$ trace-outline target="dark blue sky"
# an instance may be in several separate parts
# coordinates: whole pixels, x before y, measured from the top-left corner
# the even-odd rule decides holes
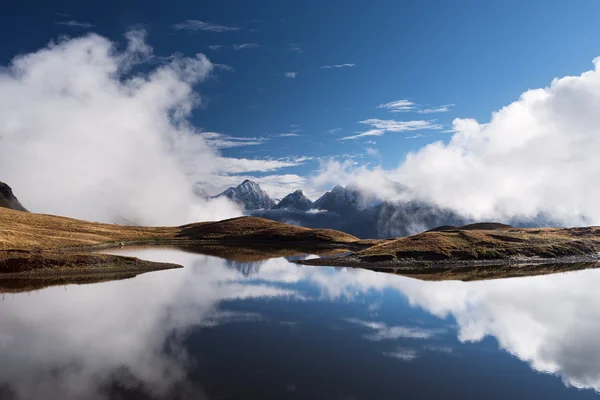
[[[352,157],[358,163],[380,164],[385,168],[393,168],[411,151],[437,140],[448,140],[453,118],[474,118],[482,122],[489,120],[491,113],[515,100],[527,89],[548,86],[553,78],[578,74],[592,68],[592,59],[600,55],[600,23],[600,2],[590,0],[564,1],[366,1],[91,1],[11,2],[3,5],[0,17],[0,63],[5,66],[16,55],[36,50],[62,35],[76,36],[92,31],[122,43],[124,34],[134,26],[148,31],[148,41],[158,56],[206,54],[212,62],[229,66],[234,70],[222,70],[212,79],[199,85],[198,90],[207,102],[205,107],[194,112],[193,124],[202,129],[235,136],[270,138],[259,145],[222,149],[225,156],[250,158],[315,157]],[[368,119],[428,122],[422,130],[387,131],[380,135],[341,140],[379,127],[358,122]],[[285,173],[305,175],[319,166],[316,159],[295,167],[285,168]],[[174,29],[189,19],[212,24],[212,30]],[[377,106],[399,100],[408,100],[414,103],[406,113]],[[420,113],[448,105],[447,112]],[[233,29],[216,32],[216,25]],[[82,26],[64,25],[73,20]]]

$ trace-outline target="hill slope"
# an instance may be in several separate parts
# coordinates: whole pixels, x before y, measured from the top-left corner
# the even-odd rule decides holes
[[[20,211],[27,211],[21,204],[18,199],[14,195],[10,186],[5,183],[0,181],[0,207],[7,208]]]

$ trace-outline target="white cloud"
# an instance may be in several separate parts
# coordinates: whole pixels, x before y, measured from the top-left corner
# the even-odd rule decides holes
[[[279,137],[297,137],[301,136],[300,134],[293,132],[289,133],[283,133],[276,135]]]
[[[436,107],[429,107],[423,108],[421,105],[417,104],[410,100],[404,99],[381,104],[376,108],[382,108],[387,109],[392,112],[412,112],[424,114],[435,113],[441,113],[450,111],[450,108],[455,104],[448,104]]]
[[[431,130],[436,130],[443,129],[443,126],[439,124],[435,124],[434,121],[419,120],[407,121],[386,120],[376,119],[368,119],[359,122],[362,124],[369,125],[374,129],[359,133],[356,135],[344,137],[339,140],[352,140],[369,136],[381,136],[388,132],[400,132],[431,129]]]
[[[334,129],[330,129],[325,133],[330,134],[334,134],[342,130],[341,128],[332,128]]]
[[[408,156],[395,173],[399,180],[411,187],[419,196],[478,219],[501,219],[511,216],[533,217],[544,211],[567,225],[600,224],[600,189],[596,183],[600,170],[600,136],[598,132],[600,117],[596,106],[600,104],[600,59],[595,59],[594,69],[581,75],[554,79],[549,87],[526,91],[518,100],[493,113],[489,123],[482,124],[473,119],[454,119],[453,126],[454,133],[448,143],[435,142]]]
[[[228,65],[224,64],[217,64],[215,63],[213,64],[214,68],[223,70],[231,72],[235,72],[235,69],[232,67]]]
[[[287,49],[288,51],[300,54],[304,51],[302,49],[299,45],[295,44],[290,44]]]
[[[395,358],[400,359],[400,360],[409,362],[417,358],[418,358],[418,353],[416,350],[399,347],[392,352],[385,352],[384,355]]]
[[[365,149],[368,155],[379,158],[380,156],[380,154],[378,150],[374,148],[369,147],[365,148]]]
[[[227,135],[222,134],[214,132],[201,132],[200,134],[206,141],[209,146],[218,149],[249,146],[258,145],[264,144],[264,142],[268,140],[267,138],[257,137],[238,137]]]
[[[208,47],[210,48],[208,49],[215,50],[219,49],[223,47],[222,45],[209,45]]]
[[[260,46],[259,45],[254,43],[246,43],[242,44],[235,44],[231,47],[235,50],[238,51],[244,49],[256,48]]]
[[[211,74],[213,67],[208,59],[200,54],[192,58],[171,57],[169,62],[130,76],[128,72],[134,64],[144,62],[152,57],[152,50],[144,41],[144,31],[134,31],[127,34],[128,45],[122,52],[106,38],[93,34],[73,39],[64,39],[36,52],[16,57],[8,67],[0,71],[0,142],[0,176],[12,186],[22,202],[32,211],[63,215],[91,220],[111,222],[125,219],[142,224],[178,224],[209,218],[222,218],[239,215],[240,210],[231,203],[222,201],[203,203],[193,195],[193,182],[199,175],[208,181],[220,155],[192,128],[187,119],[191,111],[202,99],[192,88]]]
[[[416,107],[416,103],[406,99],[398,100],[383,104],[381,104],[376,108],[384,108],[389,110],[393,112],[404,112],[413,111]]]
[[[450,107],[454,107],[454,104],[446,104],[448,105],[444,105],[437,107],[429,108],[425,108],[416,110],[417,113],[425,114],[432,113],[441,113],[450,111]]]
[[[382,322],[360,320],[358,319],[349,318],[344,321],[366,327],[376,332],[364,335],[364,338],[372,341],[393,340],[401,338],[418,339],[430,339],[438,335],[447,333],[447,330],[443,329],[428,329],[419,327],[401,326],[390,326]]]
[[[417,135],[410,136],[406,136],[405,139],[415,139],[423,137],[425,137],[425,135],[419,134],[415,134]]]
[[[344,63],[346,64],[328,65],[322,66],[321,69],[325,69],[340,68],[353,67],[356,65],[353,63]]]
[[[297,74],[296,72],[285,72],[284,75],[286,78],[295,79]]]
[[[234,174],[252,172],[269,172],[288,167],[292,167],[301,165],[312,158],[308,157],[294,157],[275,160],[269,159],[257,159],[231,158],[221,157],[219,160],[218,165],[215,165],[213,170],[218,172]]]
[[[69,20],[71,21],[64,21],[56,22],[57,25],[61,25],[76,28],[91,28],[96,26],[90,23],[73,20]]]
[[[173,25],[173,28],[177,30],[196,31],[204,31],[217,32],[219,33],[231,31],[237,31],[241,29],[239,27],[229,26],[225,26],[218,24],[212,23],[196,20],[187,20],[187,21]]]

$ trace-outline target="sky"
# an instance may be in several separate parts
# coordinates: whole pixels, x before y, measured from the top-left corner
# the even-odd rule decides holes
[[[441,154],[429,154],[438,161],[454,151],[452,139],[474,120],[482,130],[500,110],[520,100],[528,90],[551,87],[554,80],[595,70],[593,60],[600,55],[600,27],[596,20],[600,7],[596,1],[438,1],[296,1],[219,1],[118,1],[92,1],[12,2],[4,6],[0,19],[0,65],[8,68],[18,56],[33,54],[53,43],[64,43],[92,34],[111,44],[113,53],[128,52],[132,32],[137,32],[136,61],[116,60],[119,80],[147,75],[174,60],[206,58],[210,66],[202,78],[183,79],[193,92],[188,94],[185,116],[176,124],[204,140],[203,154],[211,153],[211,173],[194,176],[213,195],[250,177],[276,198],[301,187],[314,199],[337,182],[347,184],[366,172],[418,187],[420,181],[435,190],[421,189],[422,197],[443,197],[449,190],[427,174],[429,145],[441,146]],[[482,215],[524,206],[504,189],[478,211]],[[491,169],[489,150],[477,153],[481,146],[471,141],[459,151],[476,158]],[[580,201],[581,190],[563,213],[591,214]],[[493,136],[515,141],[527,133],[510,134],[511,126],[501,126]],[[464,170],[434,166],[437,180],[449,181],[442,171],[454,177]],[[440,202],[455,208],[464,197],[460,192]],[[515,170],[497,179],[510,189]],[[540,210],[538,203],[525,205],[531,214]],[[476,194],[467,205],[481,203],[483,194]],[[534,191],[543,200],[549,188]],[[540,177],[559,167],[554,163]],[[202,169],[204,160],[193,168]],[[194,159],[193,151],[185,158]]]

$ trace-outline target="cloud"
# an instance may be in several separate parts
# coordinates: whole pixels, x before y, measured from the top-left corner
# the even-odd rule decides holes
[[[446,104],[448,105],[443,105],[438,107],[419,109],[415,111],[418,113],[424,114],[433,113],[441,113],[450,111],[450,107],[454,107],[454,104]]]
[[[301,47],[299,45],[295,44],[290,44],[287,49],[288,51],[300,54],[304,52],[303,51]]]
[[[596,183],[600,170],[600,137],[598,133],[600,118],[596,106],[600,104],[600,57],[594,60],[594,69],[580,75],[554,79],[548,87],[526,91],[514,102],[493,113],[490,122],[481,123],[473,119],[456,118],[452,125],[455,132],[447,143],[440,141],[428,145],[417,152],[410,154],[394,173],[399,180],[412,188],[419,196],[477,219],[505,219],[511,217],[533,218],[543,212],[566,225],[600,224],[600,189]]]
[[[295,79],[297,74],[296,72],[285,72],[284,75],[286,78]]]
[[[106,222],[127,220],[146,225],[164,224],[168,225],[239,215],[240,209],[226,201],[202,202],[193,195],[193,181],[199,177],[209,181],[221,157],[190,124],[188,118],[193,108],[203,100],[192,88],[213,73],[213,66],[205,56],[185,57],[174,56],[154,68],[146,64],[131,75],[131,68],[152,58],[152,50],[145,42],[145,31],[133,31],[126,34],[128,44],[125,49],[96,34],[54,42],[41,50],[16,57],[9,66],[0,71],[0,143],[0,176],[12,186],[22,202],[32,211]]]
[[[376,332],[364,336],[365,339],[373,341],[392,340],[401,338],[414,339],[430,339],[436,336],[447,333],[447,330],[443,329],[427,329],[419,327],[395,326],[389,326],[382,322],[367,321],[351,318],[349,318],[344,321],[366,327]]]
[[[213,66],[214,68],[223,70],[231,72],[235,72],[235,69],[232,67],[228,65],[224,64],[218,64],[214,63]]]
[[[293,133],[285,133],[279,134],[276,136],[281,137],[297,137],[301,136],[300,134],[292,132]]]
[[[334,134],[342,130],[341,128],[332,128],[334,129],[330,129],[325,133],[330,134]]]
[[[395,113],[402,112],[413,112],[422,114],[437,113],[441,113],[450,111],[450,108],[454,106],[454,104],[448,104],[436,107],[423,108],[421,105],[417,104],[410,100],[404,99],[381,104],[376,108],[383,108]]]
[[[268,139],[260,137],[236,137],[213,132],[203,132],[199,134],[206,140],[206,141],[209,146],[216,149],[239,147],[258,145],[265,143]]]
[[[242,28],[231,26],[225,26],[218,24],[212,23],[196,20],[187,20],[187,21],[173,25],[172,27],[176,30],[197,31],[204,31],[215,32],[219,33],[233,31],[238,31]]]
[[[64,21],[56,22],[57,25],[61,25],[76,28],[91,28],[96,26],[92,24],[87,22],[82,22],[74,20],[69,20],[71,21]]]
[[[404,99],[402,100],[398,100],[383,104],[381,104],[376,108],[384,108],[389,110],[393,112],[406,112],[415,110],[416,104],[409,100]]]
[[[342,68],[350,67],[354,67],[356,65],[353,63],[344,63],[346,64],[328,65],[326,65],[319,68],[323,69]]]
[[[425,129],[436,130],[443,129],[443,125],[435,124],[434,121],[419,120],[407,121],[386,120],[376,119],[368,119],[358,122],[365,125],[370,125],[373,129],[351,136],[344,137],[338,140],[352,140],[369,136],[381,136],[388,132],[399,132],[421,130],[427,130]]]
[[[254,43],[246,43],[242,44],[236,44],[232,45],[232,48],[237,51],[245,49],[255,48],[259,47],[259,45]]]
[[[423,137],[425,137],[425,135],[419,134],[415,134],[417,135],[410,136],[406,136],[405,139],[415,139]]]
[[[399,347],[397,349],[392,352],[385,352],[384,355],[391,357],[396,358],[400,360],[409,362],[414,360],[414,359],[418,358],[418,353],[416,350]]]
[[[269,172],[288,167],[292,167],[301,165],[312,158],[308,157],[294,157],[281,159],[277,160],[261,159],[229,158],[221,157],[218,164],[213,169],[218,172],[224,172],[232,174],[251,172]]]
[[[210,48],[208,49],[215,50],[219,49],[223,47],[222,45],[209,45],[208,47]]]
[[[365,149],[368,155],[379,158],[380,156],[380,154],[378,150],[374,148],[369,147],[365,148]]]

